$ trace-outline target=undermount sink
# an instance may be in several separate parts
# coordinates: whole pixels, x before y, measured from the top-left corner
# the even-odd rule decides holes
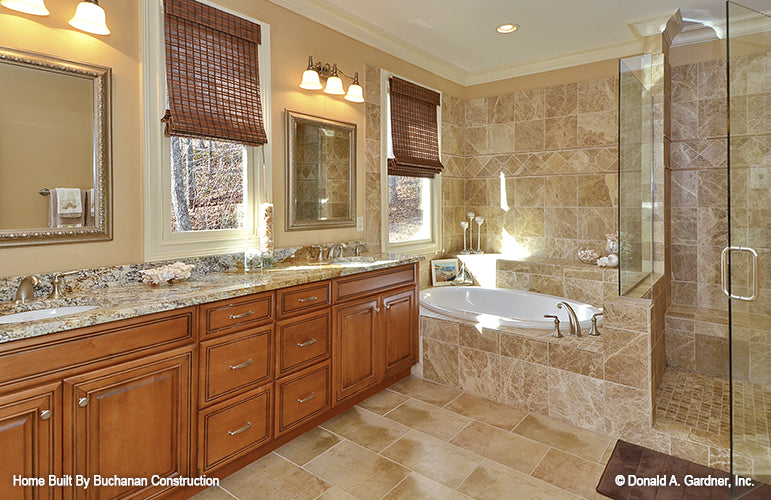
[[[90,305],[85,306],[68,306],[29,311],[2,316],[0,316],[0,324],[18,323],[32,321],[55,318],[88,311],[96,308],[98,306]]]
[[[340,257],[331,259],[331,262],[335,264],[341,264],[364,263],[371,263],[375,262],[374,257],[368,256],[351,256],[349,257]]]

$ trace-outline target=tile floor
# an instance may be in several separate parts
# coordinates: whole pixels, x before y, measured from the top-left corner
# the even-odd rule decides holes
[[[605,498],[594,490],[615,443],[608,437],[539,415],[505,406],[411,376],[352,408],[221,481],[220,486],[208,489],[196,496],[195,500],[270,499],[454,499],[467,498],[490,499],[585,499]]]

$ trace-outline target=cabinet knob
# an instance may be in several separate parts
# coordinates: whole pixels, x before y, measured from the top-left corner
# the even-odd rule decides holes
[[[43,410],[40,414],[40,419],[43,420],[48,420],[50,419],[52,415],[52,411],[50,410]]]
[[[89,398],[85,397],[78,399],[78,406],[81,407],[85,407],[89,404],[90,400]]]
[[[378,313],[382,310],[378,307],[374,307],[375,314],[376,313]]]

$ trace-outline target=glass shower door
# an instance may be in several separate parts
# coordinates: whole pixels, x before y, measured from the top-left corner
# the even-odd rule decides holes
[[[734,475],[771,485],[771,265],[769,253],[771,246],[771,17],[734,3],[727,2],[728,86],[729,125],[728,144],[728,216],[729,247],[724,250],[721,264],[723,290],[729,296],[731,363],[731,470]],[[741,498],[750,488],[735,486],[732,497]]]

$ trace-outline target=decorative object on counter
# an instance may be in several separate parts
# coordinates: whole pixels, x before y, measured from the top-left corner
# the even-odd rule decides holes
[[[469,212],[466,214],[469,220],[468,224],[469,226],[469,254],[473,254],[473,223],[475,215],[475,213],[473,212]]]
[[[481,254],[484,253],[481,249],[481,226],[484,222],[484,218],[481,216],[476,216],[474,220],[477,223],[478,227],[478,240],[477,249],[471,253],[477,254]]]
[[[584,263],[591,264],[595,264],[600,257],[600,254],[595,250],[591,248],[585,247],[579,250],[577,254],[580,261]]]
[[[243,264],[244,268],[244,272],[248,272],[261,271],[263,267],[262,253],[260,249],[251,246],[247,244],[244,250],[244,259]]]
[[[614,254],[610,254],[606,257],[600,257],[597,261],[597,265],[601,267],[605,267],[614,268],[618,266],[618,256]]]
[[[431,261],[431,273],[433,286],[446,286],[451,285],[459,273],[458,259],[437,259]]]
[[[329,63],[313,62],[312,56],[309,56],[307,69],[303,73],[302,80],[299,87],[306,90],[322,90],[322,85],[320,80],[320,76],[326,79],[326,85],[323,91],[324,93],[334,95],[341,95],[345,94],[345,99],[351,102],[360,103],[364,101],[363,94],[363,90],[359,82],[359,75],[356,71],[353,77],[347,75],[341,70],[339,70],[336,63],[330,65]],[[352,80],[347,92],[343,89],[343,83],[340,75]]]
[[[263,254],[267,254],[268,256],[272,256],[274,249],[274,234],[273,230],[274,218],[274,208],[272,203],[264,203],[260,205],[260,217],[259,226],[260,248]]]
[[[469,223],[464,220],[460,224],[463,230],[463,241],[464,245],[463,249],[460,253],[465,255],[470,253],[467,246],[466,241],[466,234],[467,230],[469,227]]]
[[[605,233],[606,239],[606,253],[611,254],[618,254],[619,250],[619,241],[618,232],[611,233]]]
[[[172,283],[184,281],[189,278],[195,265],[191,264],[186,264],[182,262],[174,262],[176,263],[141,271],[140,272],[143,276],[142,281],[151,285],[157,286],[163,283]]]

